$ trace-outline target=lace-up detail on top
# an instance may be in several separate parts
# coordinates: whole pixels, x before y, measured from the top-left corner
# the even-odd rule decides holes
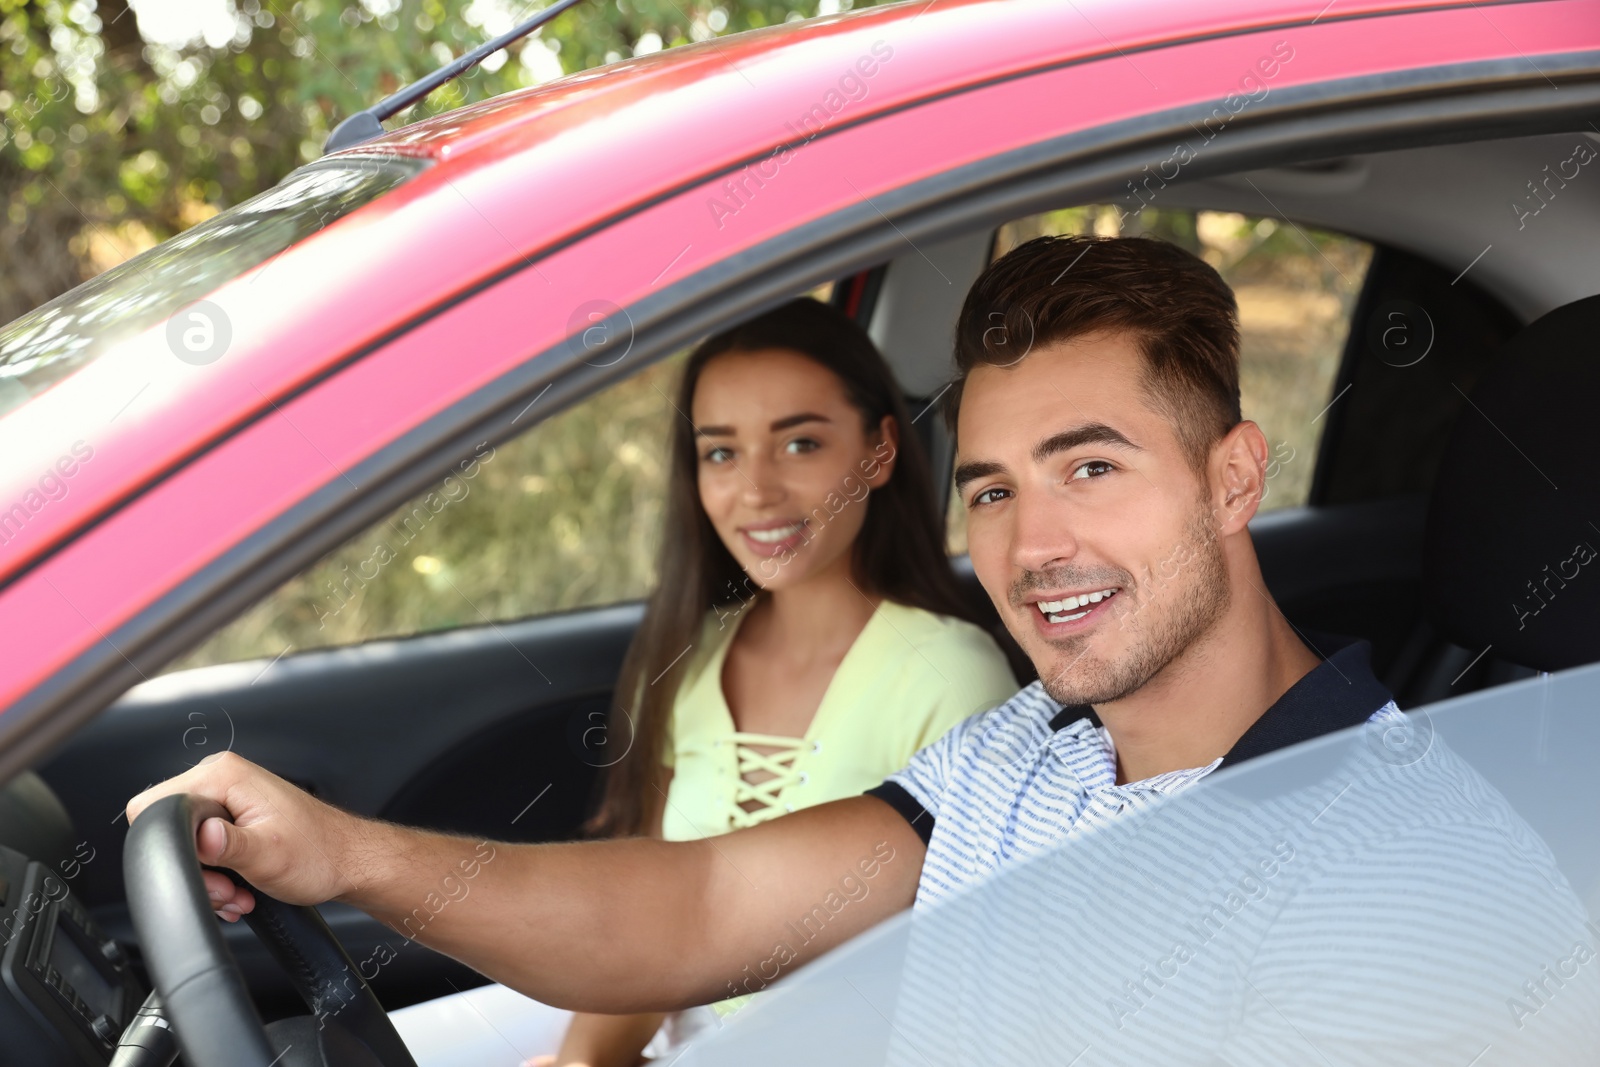
[[[738,778],[728,813],[732,829],[746,828],[793,811],[795,806],[781,801],[781,794],[786,788],[804,782],[806,775],[794,766],[801,752],[814,749],[814,743],[803,738],[742,732],[735,732],[726,740],[735,746]],[[758,776],[763,772],[772,776],[753,782],[749,779],[753,775]],[[752,810],[747,810],[751,802],[760,805]]]
[[[861,793],[904,765],[919,746],[939,736],[980,707],[993,707],[1017,690],[1008,664],[990,637],[974,625],[884,600],[840,663],[806,730],[783,735],[777,720],[755,718],[743,732],[727,704],[721,681],[728,650],[748,612],[731,619],[709,612],[687,662],[661,760],[672,775],[662,816],[662,836],[671,841],[699,839],[762,823],[790,812]]]

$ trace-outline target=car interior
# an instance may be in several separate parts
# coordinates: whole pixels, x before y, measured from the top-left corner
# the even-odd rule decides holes
[[[1282,443],[1283,493],[1251,525],[1269,592],[1298,630],[1358,635],[1372,642],[1375,671],[1405,709],[1529,677],[1542,667],[1502,646],[1478,647],[1426,610],[1430,498],[1457,425],[1486,418],[1471,398],[1476,385],[1517,353],[1517,334],[1542,316],[1600,292],[1600,171],[1586,162],[1600,152],[1600,133],[1584,131],[1440,144],[1318,159],[1144,187],[1106,188],[1104,196],[917,246],[815,290],[867,327],[895,370],[936,473],[947,483],[955,451],[936,404],[950,372],[950,337],[962,294],[989,262],[1028,236],[1062,232],[1152,232],[1206,253],[1241,294],[1247,419],[1270,407],[1269,439]],[[612,687],[643,608],[639,596],[599,594],[558,609],[397,634],[169,670],[132,689],[31,773],[18,776],[0,794],[0,843],[51,865],[79,861],[71,890],[95,924],[139,962],[121,878],[127,798],[216,751],[235,750],[333,803],[383,819],[506,841],[563,841],[578,837],[602,769],[627,740],[592,736],[612,707]],[[371,985],[389,1009],[483,983],[483,977],[344,906],[321,909],[354,960],[388,943],[397,950]],[[264,1016],[303,1011],[294,990],[246,926],[224,928]],[[1034,677],[961,553],[959,513],[952,513],[952,564],[1025,685]],[[1271,242],[1300,273],[1277,278],[1257,253]],[[552,681],[536,665],[557,662],[564,668]],[[1589,345],[1598,311],[1588,302]],[[629,512],[641,524],[658,512]]]

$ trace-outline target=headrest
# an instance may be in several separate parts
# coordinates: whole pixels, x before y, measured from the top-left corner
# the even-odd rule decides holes
[[[1435,625],[1449,639],[1476,652],[1491,644],[1496,657],[1548,672],[1600,660],[1600,295],[1549,312],[1507,342],[1462,409],[1440,467],[1427,518],[1423,575],[1425,596]]]

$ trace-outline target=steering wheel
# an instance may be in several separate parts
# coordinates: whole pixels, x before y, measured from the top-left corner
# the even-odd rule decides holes
[[[255,890],[256,908],[245,918],[291,980],[312,1014],[263,1026],[237,964],[227,948],[205,892],[196,850],[196,831],[205,818],[229,816],[218,803],[194,796],[172,795],[153,803],[131,826],[125,843],[124,874],[130,909],[150,975],[169,1018],[184,1062],[191,1067],[417,1067],[382,1006],[315,908],[287,905]]]

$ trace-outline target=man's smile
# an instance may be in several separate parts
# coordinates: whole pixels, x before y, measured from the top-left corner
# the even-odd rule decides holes
[[[1035,609],[1029,613],[1035,620],[1042,634],[1048,637],[1055,637],[1085,628],[1107,610],[1106,606],[1122,591],[1120,586],[1109,586],[1077,593],[1060,594],[1050,593],[1030,595],[1025,602]]]

